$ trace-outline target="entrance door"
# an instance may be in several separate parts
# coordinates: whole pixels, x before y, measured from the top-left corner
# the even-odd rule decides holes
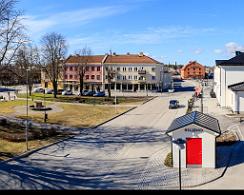
[[[187,161],[186,159],[187,165],[188,166],[201,166],[202,164],[202,139],[200,138],[187,138],[186,149],[186,155]]]

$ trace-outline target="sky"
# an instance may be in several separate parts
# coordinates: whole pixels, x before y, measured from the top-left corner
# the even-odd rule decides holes
[[[185,64],[190,61],[195,60],[204,65],[209,66],[214,66],[217,59],[228,59],[234,56],[235,50],[244,51],[244,25],[241,24],[244,17],[244,0],[238,0],[233,1],[227,0],[33,0],[19,0],[17,7],[24,12],[24,23],[27,27],[27,31],[34,44],[39,45],[41,37],[47,33],[54,32],[61,33],[66,39],[69,47],[68,54],[73,54],[77,51],[85,47],[89,47],[94,55],[109,53],[110,50],[119,54],[143,52],[161,62],[166,64],[170,63]]]

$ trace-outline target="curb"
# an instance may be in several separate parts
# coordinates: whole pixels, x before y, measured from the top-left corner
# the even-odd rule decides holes
[[[96,126],[91,128],[92,129],[98,128],[99,127],[117,118],[125,114],[126,114],[131,111],[135,109],[139,106],[141,106],[139,105],[134,107],[133,107],[126,111],[108,120]],[[143,105],[151,101],[156,98],[158,97],[154,97],[146,101],[142,104],[141,105]]]
[[[138,107],[133,107],[128,110],[110,119],[104,122],[103,122],[100,124],[91,128],[88,129],[95,129],[113,120],[131,111],[137,108]]]

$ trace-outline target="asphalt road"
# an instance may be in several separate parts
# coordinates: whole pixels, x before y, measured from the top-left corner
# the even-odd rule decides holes
[[[138,189],[149,174],[152,180],[154,175],[149,173],[155,171],[150,169],[151,163],[155,163],[152,159],[160,150],[165,157],[170,150],[170,145],[169,138],[164,133],[174,119],[185,114],[187,107],[186,107],[188,99],[192,96],[192,92],[180,92],[159,97],[131,111],[126,114],[95,129],[91,129],[84,132],[80,135],[68,140],[39,151],[25,158],[0,165],[0,189]],[[173,110],[168,110],[168,103],[170,99],[178,99],[182,105],[181,109]],[[147,174],[144,173],[147,169]]]

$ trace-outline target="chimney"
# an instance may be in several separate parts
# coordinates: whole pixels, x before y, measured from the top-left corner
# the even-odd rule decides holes
[[[242,53],[243,52],[239,51],[234,52],[236,53],[236,56],[238,56],[242,54]]]
[[[139,54],[140,57],[143,57],[144,55],[143,51],[142,53],[141,51]]]
[[[117,53],[113,52],[113,56],[116,56],[116,54]]]

